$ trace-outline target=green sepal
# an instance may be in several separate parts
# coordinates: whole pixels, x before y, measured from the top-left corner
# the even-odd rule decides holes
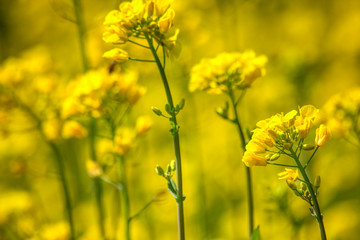
[[[175,113],[179,113],[181,109],[182,110],[184,107],[185,101],[184,97],[179,103],[179,104],[176,105],[175,109]]]
[[[261,240],[260,231],[260,229],[258,225],[257,228],[252,232],[250,240]]]
[[[165,107],[166,112],[170,115],[172,115],[173,110],[171,108],[169,104],[166,104]]]

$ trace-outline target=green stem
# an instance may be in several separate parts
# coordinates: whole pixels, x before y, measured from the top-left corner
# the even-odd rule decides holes
[[[133,58],[129,57],[129,60],[141,62],[156,62],[154,60],[140,59]]]
[[[125,238],[126,240],[130,240],[130,205],[128,192],[126,179],[125,166],[125,160],[123,156],[120,156],[119,163],[119,168],[120,182],[122,187],[121,191],[122,205],[121,211],[122,209],[122,215],[124,223],[125,229]]]
[[[301,173],[307,186],[311,196],[313,204],[313,206],[315,213],[314,215],[317,220],[319,226],[321,237],[322,240],[326,240],[327,239],[324,225],[323,221],[323,217],[318,203],[317,198],[313,189],[313,187],[309,179],[305,170],[295,152],[291,149],[292,156],[296,162]]]
[[[282,164],[270,162],[269,162],[266,164],[279,166],[286,167],[290,167],[297,168],[297,166],[293,165]]]
[[[184,220],[183,197],[182,174],[181,160],[180,147],[179,135],[177,130],[173,132],[173,139],[175,152],[176,170],[177,185],[178,189],[177,193],[178,193],[177,199],[178,199],[177,203],[178,225],[178,240],[185,240],[185,227]],[[145,33],[145,37],[148,43],[155,60],[160,73],[161,77],[164,87],[167,99],[170,109],[174,109],[174,106],[172,98],[171,93],[167,79],[164,69],[154,47],[153,42],[149,35]],[[171,116],[173,123],[177,126],[176,114],[173,112]]]
[[[316,147],[316,148],[307,162],[304,166],[304,169],[306,169],[308,165],[313,158],[315,154],[319,148],[319,146]]]
[[[61,154],[58,148],[55,143],[47,141],[47,142],[49,146],[52,150],[55,156],[56,163],[57,163],[61,181],[64,195],[65,206],[67,210],[68,219],[70,227],[70,238],[71,240],[75,240],[76,239],[75,234],[74,223],[72,213],[72,208],[71,204],[69,188],[67,184],[65,173],[65,168]]]
[[[46,137],[41,129],[42,127],[42,123],[38,116],[34,113],[32,109],[21,101],[14,92],[11,92],[12,96],[17,103],[18,103],[20,108],[25,112],[36,122],[36,126],[38,127],[40,134],[43,139],[49,146],[53,152],[55,156],[56,163],[58,166],[62,187],[63,189],[64,203],[68,217],[68,220],[70,228],[70,238],[71,240],[75,240],[75,231],[72,211],[70,195],[69,188],[67,184],[65,172],[65,168],[62,157],[58,148],[54,142],[50,142]]]
[[[81,1],[79,0],[73,0],[74,11],[78,28],[79,39],[80,49],[82,60],[84,72],[85,72],[89,69],[88,64],[86,52],[85,37],[86,29],[85,31],[85,26],[82,13],[82,8]]]
[[[87,56],[86,51],[86,43],[85,39],[86,31],[82,10],[81,0],[73,0],[74,11],[76,18],[78,32],[80,49],[83,67],[83,72],[87,72],[89,68]],[[99,219],[98,220],[99,227],[102,238],[106,239],[104,222],[105,216],[102,198],[103,194],[103,190],[102,185],[100,180],[94,177],[93,181],[95,189],[96,202],[98,214]],[[90,152],[90,156],[93,161],[97,161],[95,143],[96,128],[96,124],[95,120],[91,118],[90,121],[90,147],[89,145]]]
[[[254,227],[254,210],[253,195],[252,186],[251,169],[248,167],[244,165],[246,173],[247,192],[248,210],[248,234],[250,240]],[[236,107],[238,102],[235,102],[234,96],[231,87],[228,88],[229,92],[228,93],[231,101],[231,105],[232,105],[235,118],[233,121],[236,125],[239,133],[240,138],[241,146],[244,152],[245,152],[246,148],[245,150],[246,145],[245,136],[243,131],[241,125],[238,115],[237,109]]]
[[[105,240],[106,238],[104,222],[105,216],[102,197],[103,195],[103,189],[100,178],[94,178],[93,181],[95,191],[96,203],[98,214],[98,223],[101,235]],[[95,139],[96,129],[96,120],[92,118],[90,118],[89,137],[89,144],[90,156],[93,161],[97,162],[96,147]]]
[[[136,42],[131,40],[127,40],[130,42],[141,47],[149,49],[149,47]]]

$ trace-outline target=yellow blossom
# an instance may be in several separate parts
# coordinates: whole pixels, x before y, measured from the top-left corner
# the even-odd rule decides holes
[[[175,14],[175,11],[171,8],[169,8],[164,15],[160,18],[158,22],[160,34],[161,32],[162,34],[167,33],[172,25]]]
[[[76,121],[66,121],[63,126],[62,133],[63,138],[67,139],[68,138],[82,138],[86,137],[88,133],[86,129]]]
[[[257,155],[253,152],[250,152],[246,151],[243,156],[242,160],[245,164],[245,165],[249,167],[256,166],[266,166],[267,164],[267,159],[265,157]]]
[[[113,60],[120,63],[125,62],[129,59],[129,56],[127,52],[123,50],[118,48],[114,48],[114,49],[108,51],[103,54],[103,57],[106,58]]]
[[[48,140],[56,140],[60,138],[61,124],[60,120],[58,118],[54,117],[47,120],[42,124],[43,131]]]
[[[284,180],[284,179],[291,182],[295,182],[299,177],[299,173],[298,169],[294,170],[289,168],[285,168],[285,171],[278,174],[279,178],[279,179]]]
[[[93,178],[101,176],[103,173],[102,169],[101,168],[98,163],[92,160],[87,160],[86,163],[86,168],[89,175],[89,176]]]
[[[136,122],[136,130],[139,135],[144,135],[148,132],[152,125],[152,122],[150,117],[146,116],[142,116],[138,118]]]
[[[42,239],[47,240],[65,240],[69,239],[70,235],[70,230],[69,226],[67,222],[57,222],[59,223],[50,224],[46,225],[43,229],[41,233]]]
[[[191,72],[191,77],[189,87],[189,91],[202,90],[217,94],[235,89],[245,89],[251,87],[255,80],[265,75],[266,56],[256,56],[253,51],[246,51],[243,53],[223,53],[212,59],[204,59],[198,64],[194,66]]]
[[[121,155],[124,155],[128,153],[132,147],[134,139],[134,133],[130,130],[124,130],[121,134],[117,135],[114,140],[114,147],[113,151]]]
[[[324,145],[330,138],[331,137],[330,130],[323,124],[322,123],[318,129],[316,129],[315,145],[320,147]]]

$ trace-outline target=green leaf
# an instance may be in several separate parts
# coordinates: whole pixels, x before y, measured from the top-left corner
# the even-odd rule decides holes
[[[257,226],[257,227],[253,232],[251,236],[250,240],[261,240],[260,231],[259,226]]]

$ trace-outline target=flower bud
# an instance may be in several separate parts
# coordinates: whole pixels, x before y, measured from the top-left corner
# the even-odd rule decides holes
[[[321,183],[321,179],[320,176],[317,176],[315,179],[314,184],[314,188],[317,189],[319,188]]]
[[[273,154],[270,158],[270,161],[273,161],[277,160],[280,156],[280,154],[276,153],[277,154]]]
[[[155,169],[156,173],[160,176],[164,176],[164,171],[161,166],[157,165]]]
[[[312,150],[316,147],[314,145],[310,144],[303,144],[302,147],[303,150],[308,151]]]
[[[152,110],[156,115],[161,116],[162,116],[162,111],[159,109],[155,107],[151,107]]]
[[[176,170],[176,162],[177,161],[173,160],[170,162],[171,170],[174,171]]]
[[[316,129],[315,145],[320,147],[324,145],[326,141],[328,141],[330,138],[330,130],[323,124],[322,123],[318,129]]]

